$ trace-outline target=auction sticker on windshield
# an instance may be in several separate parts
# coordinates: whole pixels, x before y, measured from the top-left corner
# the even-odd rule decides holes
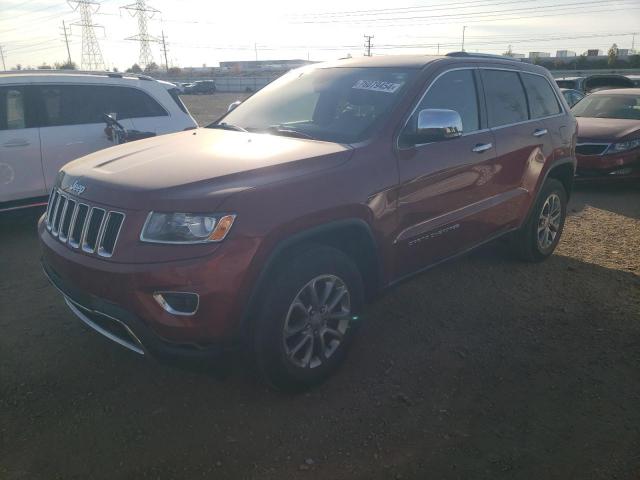
[[[357,89],[376,91],[384,92],[389,93],[393,93],[397,91],[404,83],[397,83],[382,81],[358,80],[353,86],[352,88]]]

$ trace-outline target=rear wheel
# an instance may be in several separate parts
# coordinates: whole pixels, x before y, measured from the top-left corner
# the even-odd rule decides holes
[[[559,242],[565,222],[567,207],[567,194],[561,182],[555,179],[551,178],[545,181],[527,222],[514,236],[513,241],[515,250],[518,256],[527,261],[538,262],[546,259],[552,254]]]
[[[261,312],[254,329],[254,349],[258,366],[266,381],[280,390],[301,390],[322,382],[337,369],[344,359],[354,336],[357,318],[363,304],[363,286],[359,271],[351,259],[338,249],[322,246],[314,246],[297,252],[275,273]]]

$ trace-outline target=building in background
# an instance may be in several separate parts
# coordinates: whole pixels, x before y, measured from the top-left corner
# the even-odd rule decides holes
[[[556,57],[561,58],[571,57],[575,57],[576,56],[576,52],[569,50],[558,50],[556,53]]]
[[[600,56],[600,50],[598,49],[588,49],[586,53],[586,56],[589,57],[595,57]]]
[[[529,52],[529,59],[545,58],[549,58],[551,56],[549,52]]]

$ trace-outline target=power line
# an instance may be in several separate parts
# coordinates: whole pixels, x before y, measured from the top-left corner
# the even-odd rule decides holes
[[[335,19],[302,21],[293,23],[311,23],[315,24],[332,23],[358,23],[411,21],[416,20],[439,18],[454,18],[458,19],[473,16],[487,16],[491,14],[494,16],[516,14],[519,12],[531,10],[531,6],[524,8],[516,8],[495,10],[437,15],[396,17],[378,18],[367,19],[345,20]],[[585,1],[557,4],[545,7],[541,10],[546,11],[558,9],[565,9],[569,7],[579,7],[587,5],[601,6],[601,4],[612,5],[611,0],[591,0]],[[618,5],[626,4],[630,2],[635,5],[637,0],[619,0]]]

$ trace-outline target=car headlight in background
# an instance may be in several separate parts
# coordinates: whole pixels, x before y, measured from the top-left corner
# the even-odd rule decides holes
[[[150,212],[144,225],[140,237],[141,241],[156,243],[166,243],[185,244],[215,242],[220,242],[226,237],[237,215],[231,214],[206,214]]]
[[[635,139],[623,142],[615,143],[611,144],[606,153],[617,153],[629,150],[640,147],[640,138]]]

